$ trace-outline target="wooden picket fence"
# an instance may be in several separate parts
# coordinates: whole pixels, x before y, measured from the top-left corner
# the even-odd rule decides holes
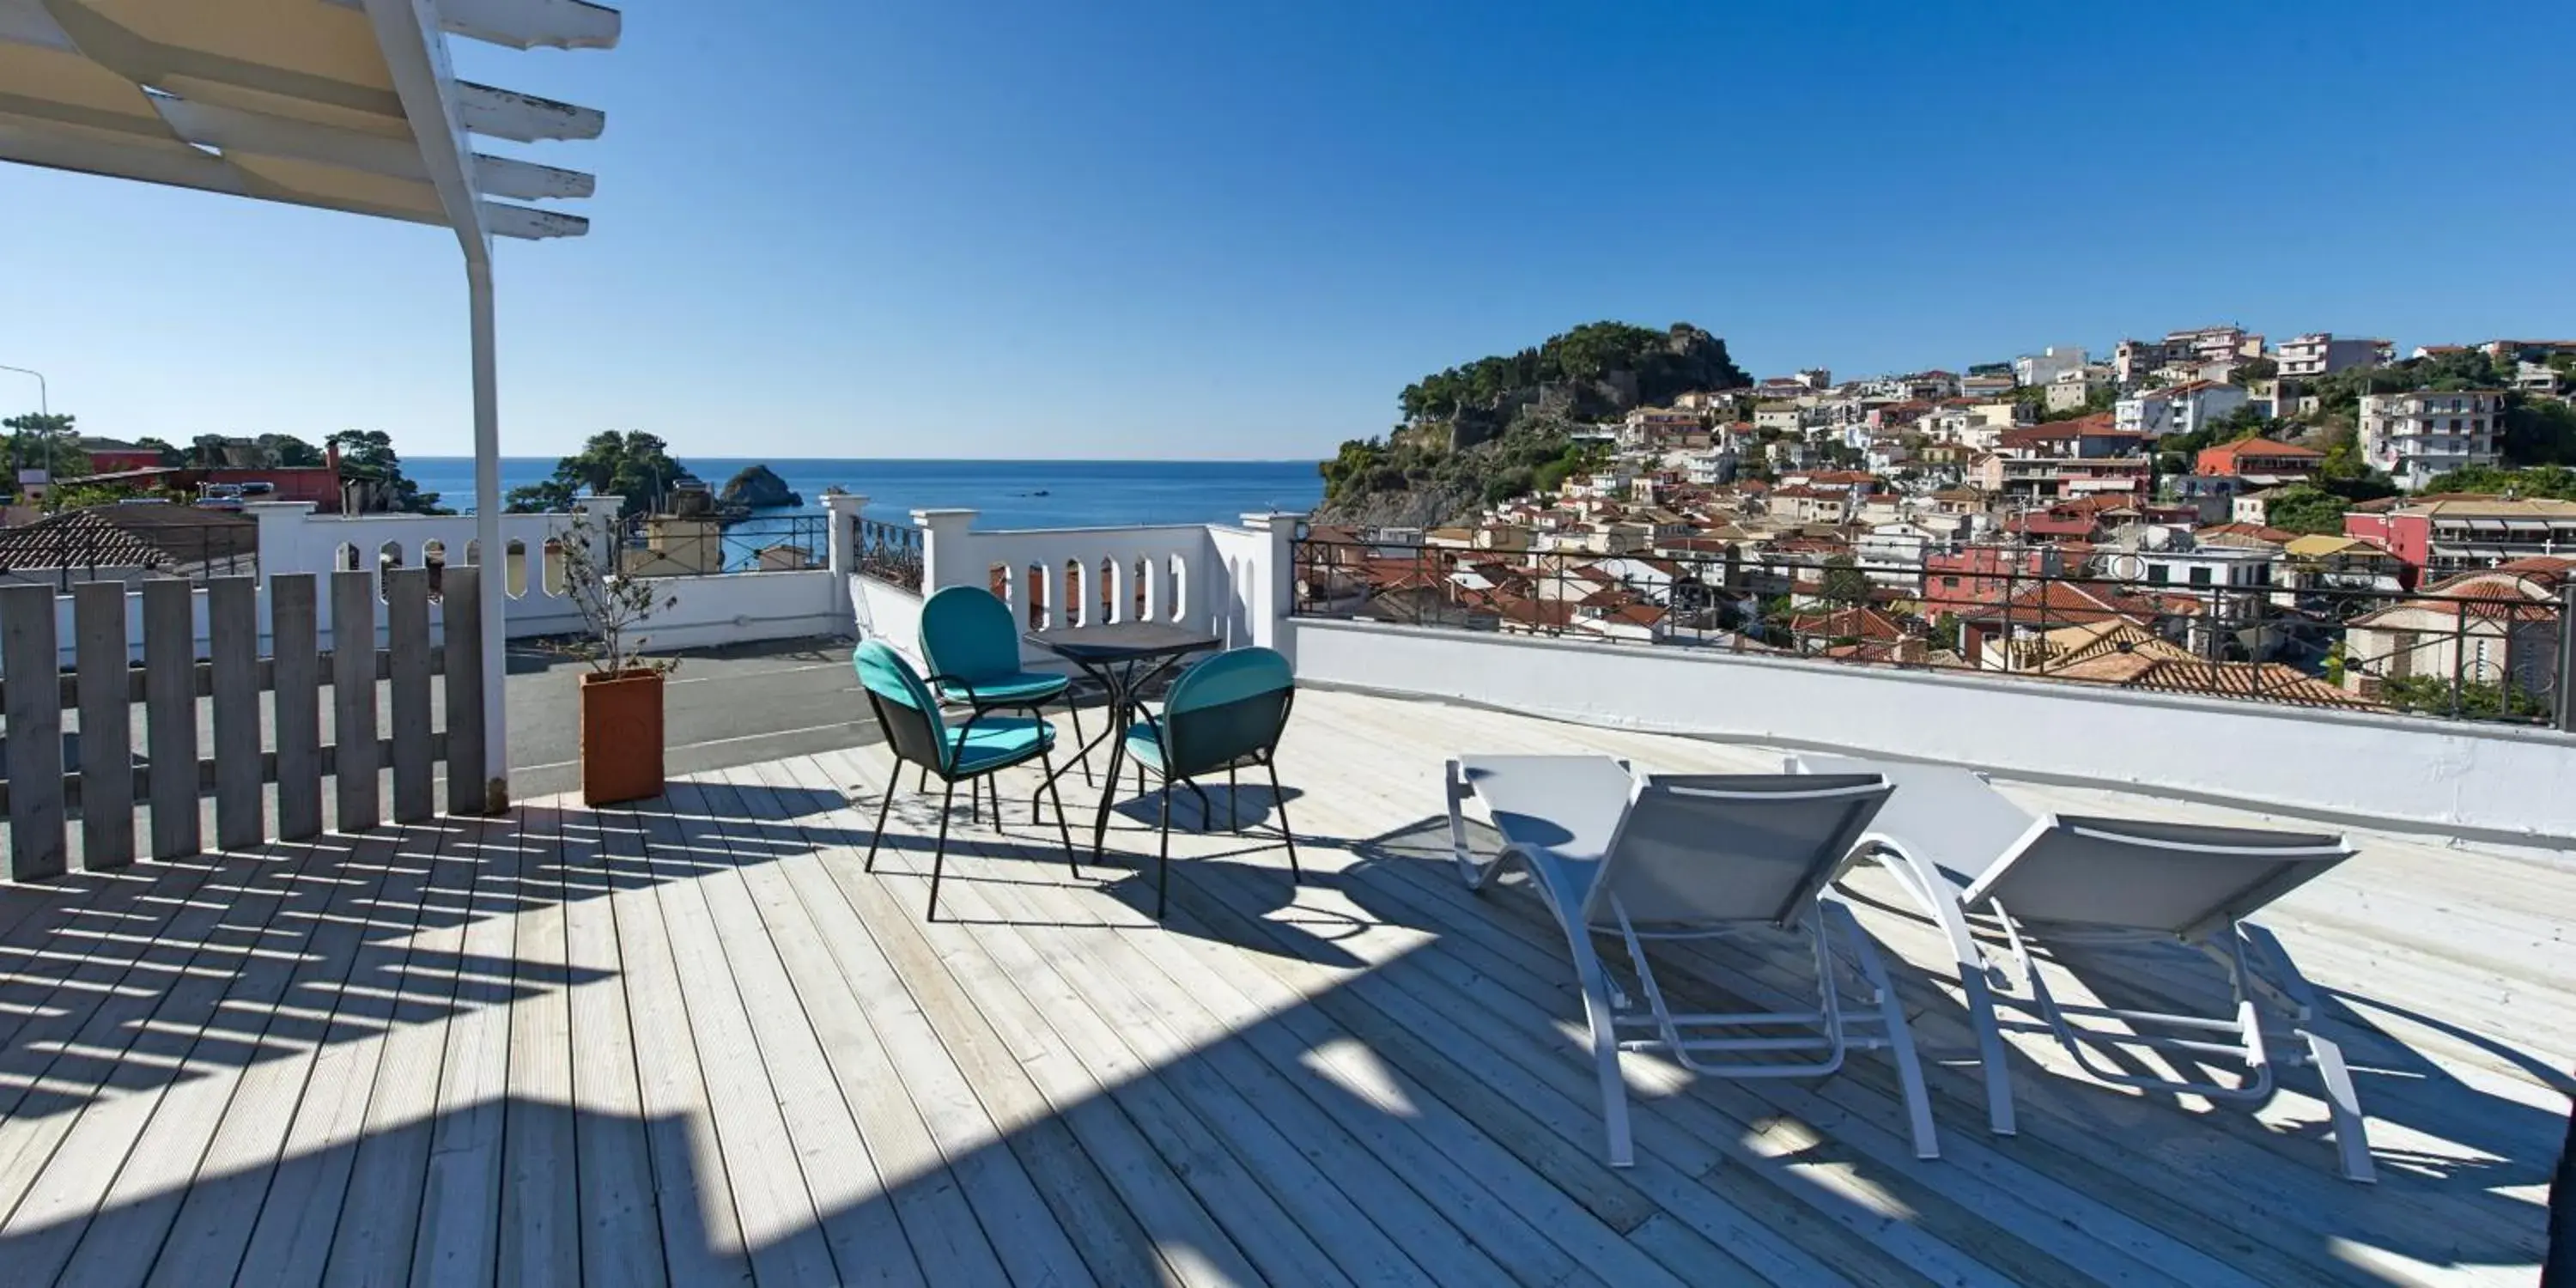
[[[261,656],[257,576],[219,577],[205,581],[207,657],[198,658],[192,583],[160,578],[140,585],[142,662],[131,663],[126,584],[111,581],[76,585],[71,593],[75,670],[60,671],[56,590],[45,585],[0,587],[0,711],[5,711],[0,807],[9,825],[6,877],[17,881],[67,872],[69,819],[79,819],[84,870],[121,868],[137,856],[135,811],[148,807],[148,857],[179,858],[202,850],[201,801],[212,794],[216,848],[229,851],[323,832],[323,778],[332,777],[338,831],[364,831],[382,822],[379,772],[391,768],[393,822],[418,822],[434,815],[435,764],[446,761],[450,812],[482,813],[488,771],[481,702],[488,670],[481,646],[476,566],[450,565],[442,573],[443,646],[432,639],[429,571],[420,567],[382,572],[387,648],[376,649],[377,577],[363,570],[328,573],[335,648],[320,651],[317,574],[280,575],[268,580],[271,650]],[[201,755],[197,700],[211,697],[211,755]],[[444,674],[444,730],[433,729],[432,676]],[[76,764],[66,766],[64,710],[77,713]],[[377,684],[390,685],[390,736],[378,731]],[[333,740],[321,740],[323,690],[331,692]],[[273,739],[263,739],[261,694],[268,694]],[[144,708],[139,764],[131,708]],[[272,832],[266,787],[277,788]]]

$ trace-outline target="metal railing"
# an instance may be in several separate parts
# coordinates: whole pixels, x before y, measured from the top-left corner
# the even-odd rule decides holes
[[[636,575],[657,576],[820,569],[829,565],[829,517],[825,514],[758,515],[729,522],[634,515],[620,519],[621,560],[625,570]]]
[[[1654,553],[1518,552],[1307,539],[1293,543],[1295,616],[1388,622],[1658,647],[1710,649],[2208,696],[2304,707],[2376,711],[2576,729],[2576,702],[2565,677],[2576,671],[2576,572],[2559,579],[2498,570],[2428,579],[2442,589],[2406,589],[2386,569],[2284,558],[2265,565],[2190,552],[2110,552],[2105,562],[2135,576],[2055,573],[2038,547],[1980,547],[1910,559],[1858,559],[1812,551]]]
[[[854,546],[858,574],[880,582],[918,593],[924,589],[924,546],[922,529],[906,523],[870,519],[860,515],[854,520],[856,527]]]

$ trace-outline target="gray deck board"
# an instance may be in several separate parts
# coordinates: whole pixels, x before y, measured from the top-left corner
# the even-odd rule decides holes
[[[1031,825],[1025,771],[1006,777],[1004,823],[956,821],[938,924],[923,923],[933,803],[901,791],[876,874],[860,870],[889,763],[881,747],[800,757],[682,779],[664,799],[603,811],[551,797],[498,820],[450,820],[0,887],[0,1281],[36,1283],[1232,1283],[2531,1284],[2544,1240],[2542,1192],[2563,1128],[2576,1019],[2562,943],[2576,917],[2576,858],[2361,833],[2361,857],[2282,903],[2267,920],[2329,997],[2329,1025],[2351,1052],[2384,1178],[2375,1188],[2336,1179],[2315,1086],[2293,1071],[2265,1104],[2212,1104],[2096,1087],[2035,1036],[2010,1041],[2023,1135],[1990,1137],[1955,989],[1933,934],[1899,907],[1864,907],[1924,1046],[1944,1158],[1913,1159],[1891,1071],[1866,1054],[1829,1079],[1725,1083],[1632,1057],[1638,1167],[1608,1169],[1559,932],[1517,882],[1471,895],[1446,864],[1438,765],[1457,752],[1600,751],[1671,771],[1767,770],[1774,751],[1318,692],[1302,697],[1283,763],[1307,878],[1292,890],[1266,785],[1242,793],[1250,835],[1205,830],[1196,801],[1177,797],[1171,916],[1151,920],[1152,812],[1130,800],[1113,819],[1108,861],[1068,873],[1051,823]],[[1774,1005],[1804,966],[1752,940],[1671,948],[1665,981],[1688,1006]],[[2028,806],[2234,822],[2252,815],[2101,790],[2004,784]],[[2094,993],[2208,1006],[2221,986],[2105,955]]]

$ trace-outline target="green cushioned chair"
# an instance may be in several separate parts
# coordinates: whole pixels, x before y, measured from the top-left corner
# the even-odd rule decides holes
[[[1193,790],[1212,821],[1212,810],[1196,779],[1223,769],[1229,780],[1229,826],[1236,824],[1234,783],[1237,769],[1257,764],[1268,774],[1279,815],[1279,828],[1294,877],[1302,878],[1275,768],[1275,752],[1294,701],[1294,677],[1286,657],[1268,648],[1248,647],[1216,654],[1192,666],[1172,684],[1162,711],[1126,731],[1125,751],[1139,766],[1160,778],[1160,846],[1155,915],[1159,919],[1165,911],[1169,872],[1170,792],[1175,782]]]
[[[919,631],[920,650],[927,665],[940,676],[933,689],[942,701],[971,707],[979,713],[990,710],[1025,710],[1034,714],[1051,702],[1062,700],[1072,716],[1076,746],[1084,743],[1078,708],[1073,704],[1068,677],[1022,669],[1021,633],[1008,606],[989,591],[975,586],[953,586],[935,593],[924,603]],[[1085,782],[1092,781],[1087,759],[1083,763]]]
[[[872,873],[902,763],[912,763],[944,783],[929,900],[929,917],[935,921],[954,786],[961,781],[973,784],[1010,767],[1035,760],[1049,771],[1044,789],[1053,800],[1066,855],[1077,879],[1081,875],[1060,799],[1056,796],[1052,771],[1053,726],[1041,717],[992,715],[983,707],[961,725],[951,726],[942,718],[935,688],[950,676],[921,677],[905,659],[880,640],[858,646],[852,659],[877,721],[897,759],[896,771],[890,775],[864,868]]]

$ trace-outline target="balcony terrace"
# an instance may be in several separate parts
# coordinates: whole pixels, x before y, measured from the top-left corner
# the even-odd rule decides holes
[[[2274,907],[2268,921],[2327,995],[2328,1027],[2352,1060],[2381,1170],[2375,1188],[2335,1179],[2316,1086],[2295,1076],[2255,1111],[2091,1085],[2042,1037],[2013,1039],[2021,1134],[1990,1136],[1955,981],[1937,936],[1867,875],[1854,884],[1928,1054],[1944,1158],[1913,1158],[1889,1067],[1869,1058],[1818,1081],[1698,1081],[1658,1059],[1629,1056],[1640,1163],[1609,1169],[1558,930],[1526,888],[1470,895],[1455,877],[1440,819],[1440,761],[1456,751],[1601,751],[1670,770],[1768,770],[1777,750],[1326,690],[1299,702],[1281,768],[1308,878],[1296,887],[1271,841],[1208,830],[1184,792],[1172,915],[1148,919],[1151,831],[1132,803],[1111,829],[1111,861],[1073,879],[1014,781],[1006,824],[961,827],[938,923],[923,922],[930,810],[904,792],[876,875],[860,867],[889,763],[879,746],[705,773],[632,810],[535,799],[507,821],[457,818],[0,889],[0,1260],[11,1282],[219,1282],[1332,1283],[2528,1283],[2543,1249],[2543,1192],[2563,1120],[2576,1010],[2561,951],[2576,892],[2566,857],[2361,830],[2361,857]],[[1673,954],[1683,992],[1724,1009],[1776,1001],[1795,963],[1719,946]],[[2107,955],[2066,960],[2051,972],[2103,999],[2206,1002],[2203,985]],[[2025,807],[2246,822],[2245,812],[2094,788],[2006,783]],[[1246,790],[1244,821],[1275,826],[1282,802]]]
[[[2576,1006],[2561,951],[2576,904],[2564,734],[2548,728],[2333,710],[1702,648],[1607,643],[1306,615],[1316,553],[1274,515],[1228,526],[986,533],[965,510],[880,518],[836,504],[827,570],[706,577],[829,579],[863,634],[908,645],[927,587],[992,586],[1034,625],[1145,615],[1292,652],[1303,688],[1280,759],[1285,802],[1262,788],[1213,803],[1256,829],[1231,835],[1180,794],[1170,917],[1152,920],[1151,802],[1124,795],[1104,862],[1068,872],[1052,825],[1024,814],[1033,776],[1009,771],[1006,822],[955,816],[940,923],[923,920],[934,805],[900,792],[876,874],[861,870],[891,762],[874,742],[680,777],[664,799],[602,811],[547,795],[474,817],[471,792],[429,793],[409,723],[390,725],[394,822],[342,779],[324,833],[181,853],[132,864],[0,884],[0,1274],[11,1283],[498,1282],[2212,1284],[2529,1283],[2545,1248],[2545,1190],[2566,1117]],[[1469,894],[1448,857],[1441,766],[1456,753],[1601,751],[1659,771],[1763,771],[1812,747],[1983,767],[2024,808],[2222,823],[2332,820],[2361,856],[2268,910],[2354,1070],[2380,1183],[2338,1180],[2319,1083],[2295,1069],[2257,1106],[2115,1089],[2087,1079],[2044,1033],[2009,1035],[2020,1134],[1992,1135],[1957,973],[1941,937],[1874,871],[1848,881],[1926,1053],[1942,1158],[1915,1159],[1891,1066],[1865,1056],[1824,1080],[1703,1080],[1656,1056],[1627,1056],[1639,1165],[1610,1168],[1561,932],[1525,886]],[[2226,983],[2107,950],[2051,956],[2050,988],[2079,999],[2207,1010]],[[1701,1010],[1779,1006],[1803,964],[1748,944],[1666,954],[1665,987]],[[480,673],[468,630],[414,605],[387,641],[396,695],[427,683],[403,632],[444,623],[449,675]],[[214,666],[222,673],[253,597],[224,583]],[[9,745],[12,856],[39,796]],[[326,598],[360,613],[368,574],[338,572]],[[1293,885],[1273,835],[1293,820],[1307,879]],[[30,664],[47,659],[51,628],[19,631]],[[385,593],[409,605],[423,574],[396,570]],[[48,592],[21,587],[0,617],[23,618]],[[169,585],[145,609],[185,627]],[[198,834],[227,836],[221,791]],[[2134,1070],[2179,1057],[2120,1048]],[[85,864],[93,822],[72,796]]]

